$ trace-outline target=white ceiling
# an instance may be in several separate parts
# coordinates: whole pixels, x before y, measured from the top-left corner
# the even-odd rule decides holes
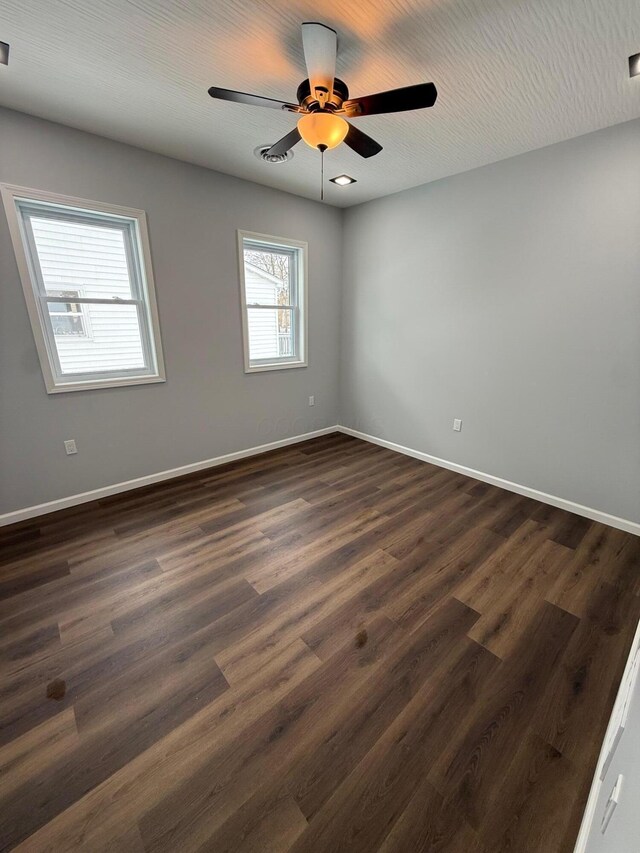
[[[289,113],[213,101],[206,93],[211,84],[291,101],[305,75],[299,25],[303,20],[319,20],[336,28],[339,35],[338,76],[347,82],[352,96],[433,80],[439,89],[438,103],[430,110],[358,119],[359,126],[385,146],[381,154],[366,161],[344,146],[326,154],[327,177],[345,172],[359,180],[349,188],[328,187],[327,201],[345,207],[640,116],[640,78],[628,78],[627,56],[640,51],[640,0],[330,0],[316,3],[303,0],[1,0],[0,39],[11,44],[10,67],[0,66],[0,104],[311,198],[319,197],[319,155],[300,142],[290,163],[272,166],[258,161],[252,153],[256,145],[275,141],[293,127],[296,118]]]

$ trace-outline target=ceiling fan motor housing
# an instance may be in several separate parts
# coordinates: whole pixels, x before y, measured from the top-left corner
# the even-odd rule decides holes
[[[340,78],[335,78],[331,97],[326,101],[323,108],[311,91],[309,79],[306,79],[301,82],[297,90],[297,100],[301,107],[310,112],[314,112],[324,109],[332,111],[340,109],[344,101],[348,99],[349,93],[347,85]]]

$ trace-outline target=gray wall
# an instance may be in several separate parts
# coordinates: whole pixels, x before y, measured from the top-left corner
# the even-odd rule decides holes
[[[345,213],[341,416],[346,426],[627,519],[640,522],[640,122],[631,122],[356,207]],[[463,432],[452,432],[453,417],[463,418]]]
[[[165,384],[51,395],[45,391],[4,215],[0,215],[0,514],[341,422],[356,429],[631,520],[640,518],[640,121],[625,124],[353,208],[346,212],[20,114],[0,109],[0,180],[147,210],[168,379]],[[252,375],[243,374],[235,234],[237,227],[310,241],[310,368]],[[80,454],[66,458],[62,441],[75,437]],[[463,418],[462,433],[452,432],[452,418]],[[315,409],[306,405],[309,394],[316,395]]]
[[[163,384],[46,395],[3,210],[0,214],[0,514],[6,512],[335,424],[338,419],[338,391],[341,218],[340,210],[0,108],[0,181],[143,209],[147,212],[168,381]],[[236,243],[237,227],[310,242],[309,368],[248,375],[243,370]],[[79,455],[66,457],[62,443],[65,438],[76,438]],[[307,407],[310,394],[315,395],[315,408]]]

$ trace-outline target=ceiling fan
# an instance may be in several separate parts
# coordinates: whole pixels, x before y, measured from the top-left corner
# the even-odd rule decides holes
[[[378,154],[382,149],[381,145],[346,120],[363,116],[398,112],[430,107],[436,102],[437,92],[434,83],[424,83],[357,98],[350,100],[347,85],[335,76],[337,45],[337,33],[332,28],[317,22],[302,23],[302,40],[308,78],[302,81],[297,90],[297,104],[212,86],[208,91],[211,97],[233,102],[288,111],[300,116],[295,128],[268,149],[267,155],[284,155],[302,139],[309,145],[323,152],[343,142],[362,157],[367,158]]]

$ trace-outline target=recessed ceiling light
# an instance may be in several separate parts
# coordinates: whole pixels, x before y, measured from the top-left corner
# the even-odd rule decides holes
[[[630,77],[640,76],[640,53],[638,53],[629,57],[629,69]]]
[[[0,42],[0,64],[8,65],[9,61],[9,53],[10,47],[8,43]]]
[[[345,174],[343,174],[330,179],[330,181],[340,186],[345,186],[356,182],[357,180]]]

